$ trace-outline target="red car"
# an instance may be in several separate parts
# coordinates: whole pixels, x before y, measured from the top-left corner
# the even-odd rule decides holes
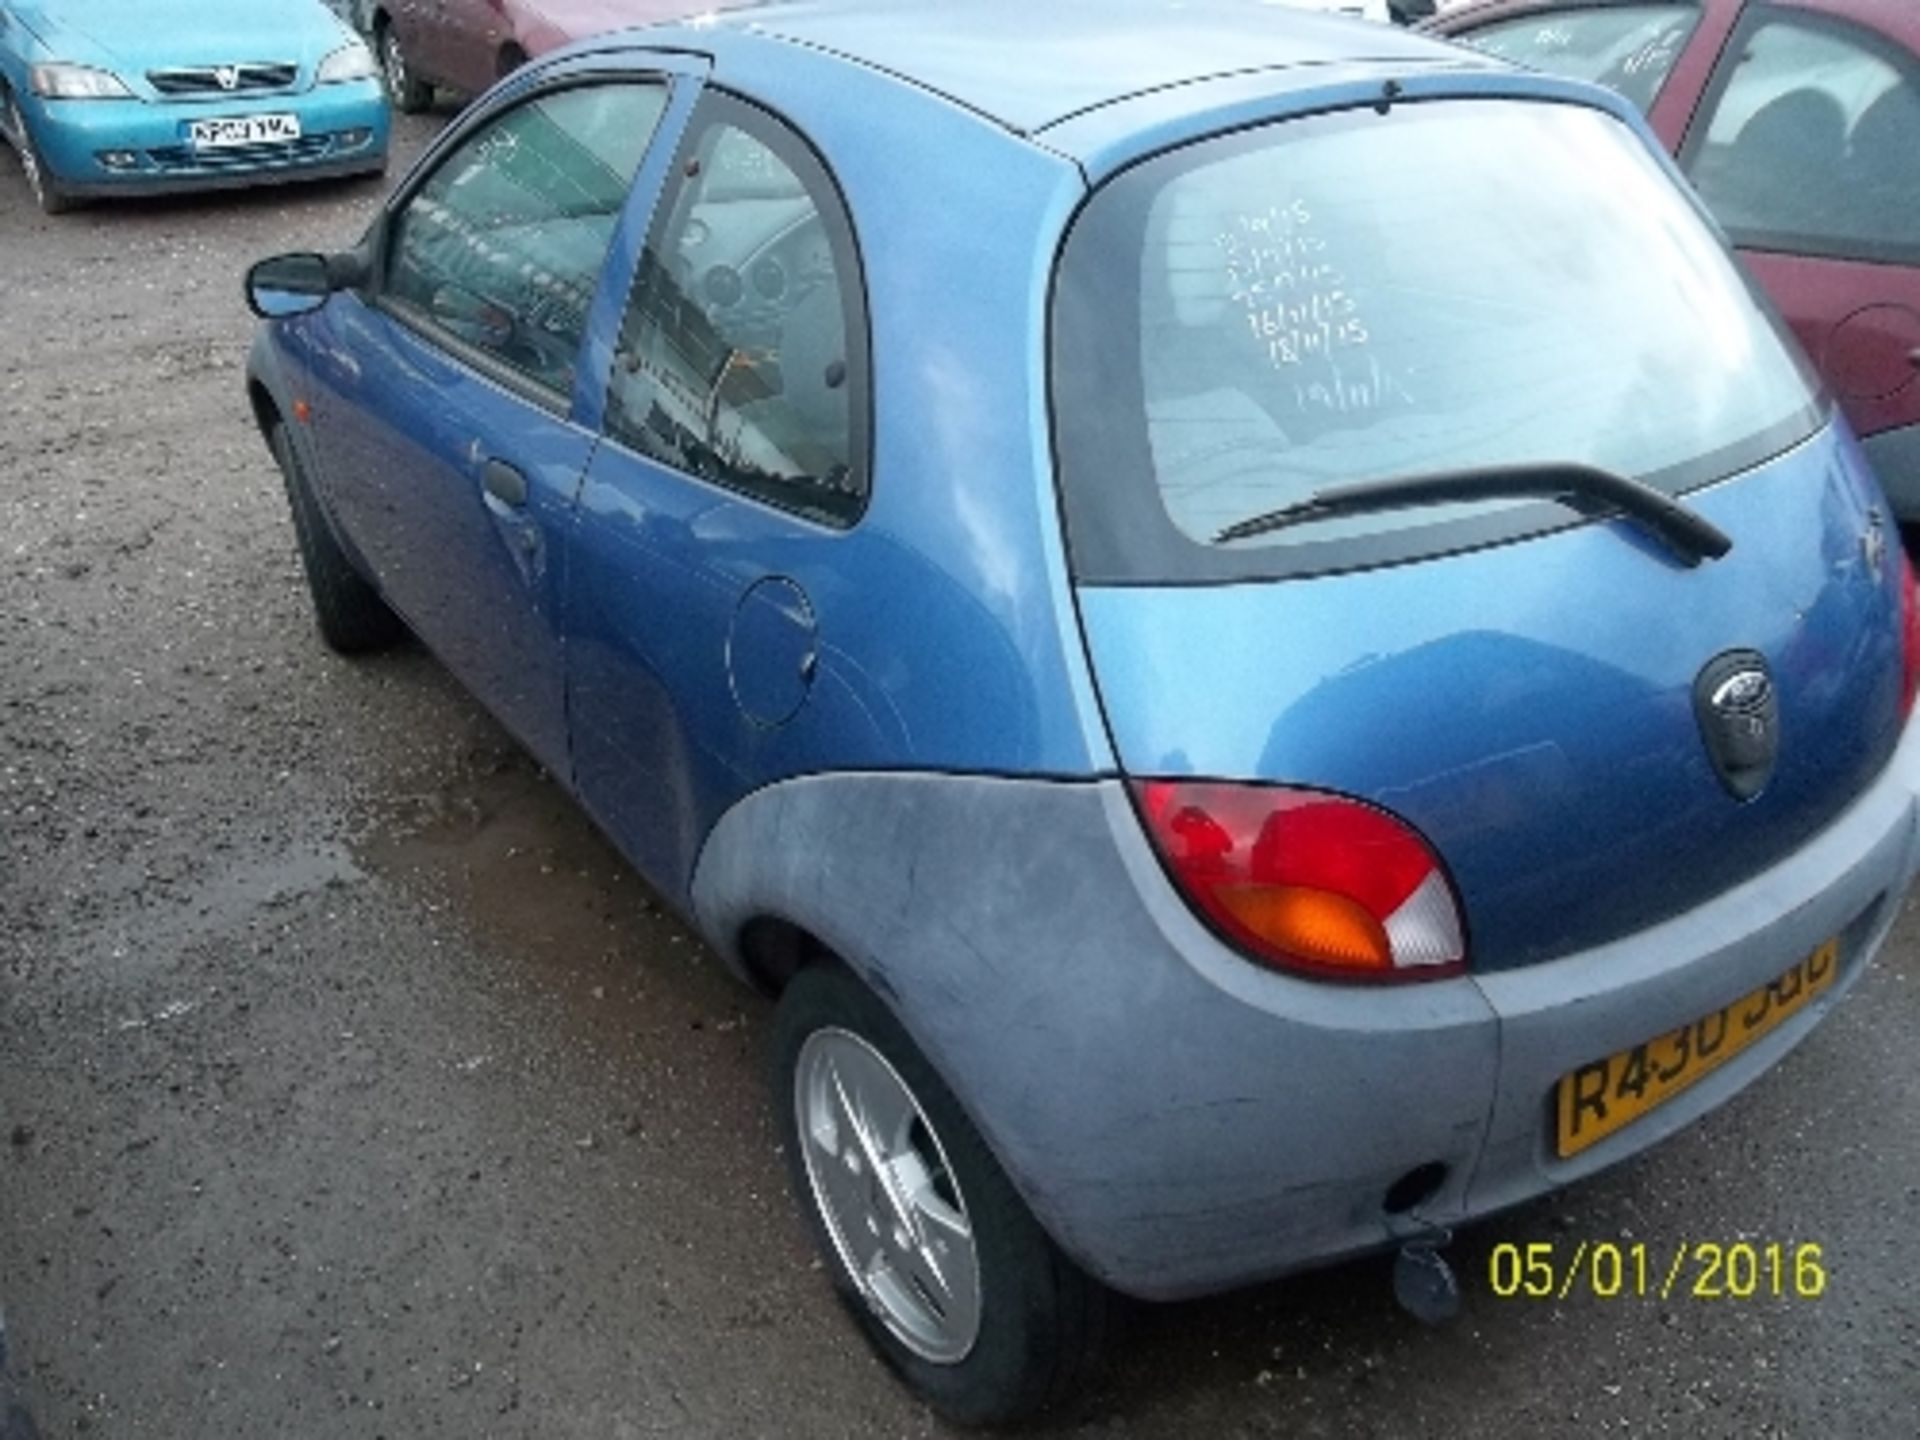
[[[1900,520],[1920,524],[1920,0],[1476,0],[1442,14],[1422,27],[1518,63],[1611,86],[1639,103],[1754,275],[1785,315],[1861,437]]]
[[[374,43],[394,106],[409,113],[424,109],[432,100],[434,87],[442,86],[474,96],[533,57],[586,36],[657,21],[682,18],[717,7],[699,0],[362,0],[361,25]]]

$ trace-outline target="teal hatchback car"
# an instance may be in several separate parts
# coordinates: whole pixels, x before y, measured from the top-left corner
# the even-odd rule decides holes
[[[16,151],[35,200],[50,214],[91,196],[212,188],[383,172],[387,162],[390,114],[370,51],[320,0],[0,0],[0,136]]]

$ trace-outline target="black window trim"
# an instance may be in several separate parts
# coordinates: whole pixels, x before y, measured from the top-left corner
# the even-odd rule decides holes
[[[501,117],[524,106],[569,90],[619,85],[659,87],[665,95],[661,116],[664,120],[676,81],[686,78],[667,71],[616,68],[568,72],[515,94],[509,101],[461,117],[437,145],[434,163],[415,172],[384,208],[371,235],[371,283],[359,294],[362,301],[493,384],[561,419],[572,419],[573,395],[543,383],[441,325],[425,310],[388,292],[387,284],[392,257],[390,247],[397,220],[422,189],[461,151],[472,136]],[[576,362],[586,356],[586,340],[583,336]],[[648,148],[659,137],[659,120]]]
[[[720,85],[707,82],[681,133],[667,182],[658,198],[638,255],[614,342],[617,351],[648,251],[671,220],[689,180],[685,157],[714,124],[729,124],[765,146],[790,167],[812,195],[814,180],[824,180],[830,204],[816,207],[833,253],[837,272],[844,272],[840,288],[849,353],[846,359],[849,394],[849,472],[857,487],[858,506],[844,517],[783,500],[765,491],[720,477],[697,475],[647,452],[615,425],[611,369],[602,410],[601,438],[623,454],[696,485],[714,489],[835,534],[854,530],[870,510],[874,486],[873,447],[874,423],[873,346],[864,257],[846,194],[830,162],[799,126],[771,106]]]
[[[1722,100],[1734,79],[1747,48],[1763,25],[1776,24],[1834,36],[1886,61],[1910,84],[1920,88],[1920,57],[1897,41],[1854,20],[1814,10],[1763,3],[1749,3],[1727,40],[1688,121],[1675,161],[1693,184],[1694,166]],[[1734,248],[1754,253],[1910,268],[1920,264],[1920,239],[1911,245],[1859,243],[1782,231],[1736,228],[1715,217]]]

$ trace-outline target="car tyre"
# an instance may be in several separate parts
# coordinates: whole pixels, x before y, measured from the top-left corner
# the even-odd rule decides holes
[[[291,511],[297,544],[321,637],[329,647],[340,654],[358,654],[389,646],[403,636],[404,626],[374,587],[359,573],[336,540],[322,512],[283,424],[273,427],[269,444],[281,471]]]
[[[377,31],[377,46],[383,79],[391,102],[401,113],[414,114],[426,110],[432,103],[433,87],[415,76],[392,25],[388,23]]]
[[[1073,1263],[1041,1228],[952,1094],[886,1006],[848,972],[831,964],[803,969],[783,994],[776,1019],[774,1081],[776,1104],[792,1185],[841,1298],[884,1361],[941,1416],[963,1425],[1015,1422],[1057,1405],[1081,1387],[1095,1367],[1117,1302],[1114,1296]]]
[[[8,94],[7,99],[9,128],[16,140],[16,151],[35,201],[46,215],[57,215],[75,208],[76,201],[64,191],[42,157],[16,99]]]

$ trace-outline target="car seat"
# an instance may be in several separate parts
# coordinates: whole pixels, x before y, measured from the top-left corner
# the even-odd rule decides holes
[[[1847,116],[1838,99],[1824,91],[1810,87],[1793,90],[1768,102],[1744,124],[1715,171],[1719,183],[1705,188],[1721,220],[1731,228],[1791,234],[1819,233],[1829,226],[1840,197],[1842,169],[1847,150]]]
[[[1887,91],[1867,109],[1853,129],[1847,148],[1840,186],[1845,234],[1873,243],[1912,246],[1920,241],[1913,218],[1920,205],[1920,91],[1908,83]]]

